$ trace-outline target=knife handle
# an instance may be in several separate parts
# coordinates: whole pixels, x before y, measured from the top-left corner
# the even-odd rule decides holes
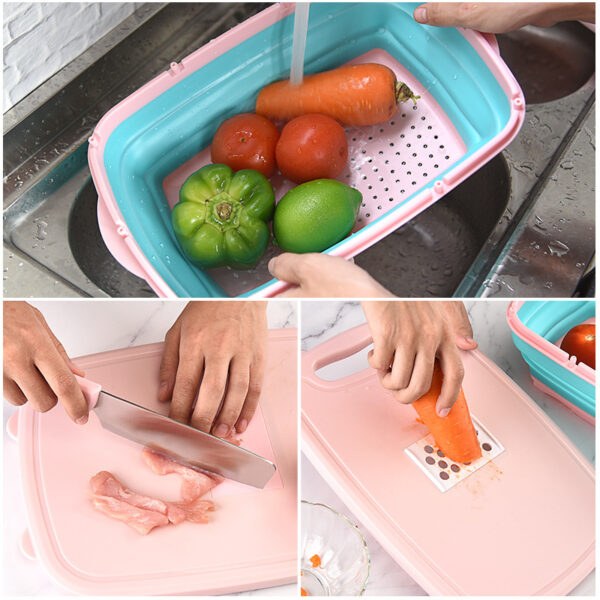
[[[99,395],[101,391],[101,385],[79,376],[75,375],[75,377],[88,404],[88,409],[91,410],[94,408],[98,400]]]

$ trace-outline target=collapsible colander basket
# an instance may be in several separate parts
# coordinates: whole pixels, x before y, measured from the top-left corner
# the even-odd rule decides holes
[[[348,62],[378,62],[388,66],[421,97],[416,107],[410,102],[401,105],[396,117],[382,125],[346,129],[349,145],[348,169],[338,178],[362,192],[363,202],[353,234],[327,250],[330,254],[351,258],[398,228],[463,181],[504,148],[517,133],[524,118],[525,101],[518,84],[498,54],[496,41],[476,32],[421,26],[411,16],[417,3],[311,3],[304,71],[310,73],[331,69]],[[271,279],[265,264],[277,250],[272,246],[255,269],[247,272],[228,269],[200,270],[181,253],[170,223],[170,209],[178,201],[178,190],[187,176],[210,161],[209,145],[219,124],[236,113],[253,111],[257,94],[263,86],[290,75],[294,4],[281,4],[270,7],[197,50],[124,100],[103,117],[90,140],[89,164],[99,197],[98,214],[101,231],[108,248],[127,269],[147,280],[159,296],[204,297],[235,296],[271,296],[283,290],[286,284]],[[277,176],[272,179],[278,200],[289,189],[290,183]]]
[[[591,301],[514,301],[509,306],[507,316],[514,342],[528,364],[534,385],[567,406],[587,422],[595,424],[595,370],[583,363],[577,363],[575,357],[560,349],[560,344],[563,338],[570,329],[584,322],[595,322],[595,303]]]

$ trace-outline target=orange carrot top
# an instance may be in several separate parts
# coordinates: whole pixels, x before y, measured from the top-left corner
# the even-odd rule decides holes
[[[428,428],[433,436],[436,444],[447,457],[456,462],[462,463],[471,462],[481,457],[481,451],[462,388],[461,389],[457,400],[446,417],[440,417],[436,411],[436,404],[442,388],[443,374],[438,362],[436,361],[430,390],[423,396],[411,404],[423,422]]]

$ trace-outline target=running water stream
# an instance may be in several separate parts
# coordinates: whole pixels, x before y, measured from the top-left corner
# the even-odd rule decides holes
[[[294,24],[292,54],[292,58],[290,74],[290,83],[293,85],[298,85],[302,83],[303,77],[303,71],[307,32],[310,3],[296,3],[295,11]]]

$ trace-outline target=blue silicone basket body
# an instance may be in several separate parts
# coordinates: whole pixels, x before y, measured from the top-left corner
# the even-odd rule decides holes
[[[173,234],[169,208],[161,186],[164,178],[210,144],[218,124],[235,114],[253,110],[258,91],[266,84],[288,76],[291,59],[293,20],[292,14],[260,32],[180,81],[119,124],[107,141],[104,153],[104,165],[112,191],[129,230],[144,254],[175,294],[181,297],[220,297],[226,294],[207,272],[197,268],[184,257]],[[435,98],[464,141],[467,153],[449,168],[453,169],[499,134],[507,124],[511,113],[509,101],[493,74],[472,46],[457,29],[424,27],[414,21],[411,14],[418,3],[312,3],[304,70],[309,73],[333,68],[375,48],[383,49],[404,65]],[[431,187],[446,173],[442,173],[424,187]],[[422,188],[404,201],[409,202]]]
[[[528,365],[533,376],[578,408],[595,418],[595,386],[529,344],[512,331],[513,340]],[[518,319],[528,328],[553,344],[567,333],[571,328],[595,316],[595,303],[591,301],[526,301],[517,312]]]

